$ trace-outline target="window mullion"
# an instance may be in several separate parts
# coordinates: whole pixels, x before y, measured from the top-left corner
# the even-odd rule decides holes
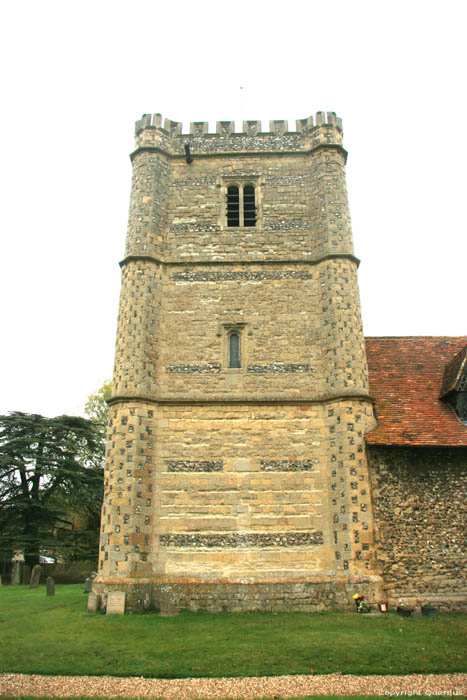
[[[240,227],[244,227],[244,200],[243,185],[242,185],[240,186],[239,187],[239,225]]]

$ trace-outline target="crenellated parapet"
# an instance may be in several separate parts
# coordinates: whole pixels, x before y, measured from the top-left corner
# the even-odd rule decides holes
[[[209,121],[191,122],[189,133],[183,133],[183,123],[163,118],[161,114],[145,114],[135,125],[136,149],[152,147],[158,148],[174,155],[184,154],[186,145],[190,146],[198,153],[253,151],[305,151],[323,144],[342,147],[342,120],[333,112],[317,112],[315,116],[296,120],[295,130],[289,129],[288,120],[270,120],[269,131],[262,131],[262,123],[258,120],[243,121],[243,131],[235,132],[235,121],[217,121],[215,134],[209,131]]]

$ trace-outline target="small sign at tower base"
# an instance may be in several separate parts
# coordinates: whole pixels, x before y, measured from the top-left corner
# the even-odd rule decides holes
[[[121,591],[113,591],[108,593],[107,600],[106,615],[123,615],[125,611],[125,605],[126,593]]]

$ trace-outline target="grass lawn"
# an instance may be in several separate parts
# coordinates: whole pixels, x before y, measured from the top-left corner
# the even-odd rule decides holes
[[[160,617],[156,614],[116,616],[90,615],[86,613],[86,598],[80,585],[58,586],[54,597],[46,597],[44,585],[37,590],[8,586],[0,587],[0,672],[76,675],[106,675],[173,678],[194,677],[228,677],[341,672],[347,674],[455,673],[467,671],[465,653],[467,634],[467,616],[454,614],[428,618],[405,619],[391,613],[378,617],[369,617],[352,612],[313,614],[203,614],[185,613],[172,617]]]

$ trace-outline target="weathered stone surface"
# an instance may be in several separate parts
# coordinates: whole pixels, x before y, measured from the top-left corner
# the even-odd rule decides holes
[[[39,586],[42,570],[41,566],[38,564],[33,567],[30,580],[29,588],[31,589],[35,589],[39,587]]]
[[[87,612],[93,614],[98,613],[100,606],[100,597],[96,592],[91,591],[88,596],[87,607]]]
[[[36,588],[39,586],[42,573],[42,568],[40,565],[36,565],[32,567],[30,578],[29,587],[32,588]]]
[[[21,583],[22,567],[22,563],[17,560],[13,562],[13,564],[11,576],[11,584],[14,585],[18,585]]]
[[[55,594],[55,582],[53,578],[53,577],[48,576],[46,580],[46,595],[49,596],[54,596]]]
[[[452,609],[467,609],[467,560],[465,556],[465,536],[467,489],[467,458],[464,450],[455,448],[431,449],[413,447],[389,448],[370,446],[371,466],[375,513],[380,535],[377,553],[384,577],[386,596],[392,604],[401,598],[413,606],[441,601],[442,607]]]
[[[357,590],[362,591],[368,601],[376,605],[378,598],[379,578],[374,576],[363,577],[337,576],[323,580],[322,576],[294,580],[272,581],[268,583],[248,583],[237,581],[227,582],[203,582],[197,581],[187,582],[153,583],[152,586],[118,583],[127,593],[127,610],[143,612],[143,599],[144,591],[150,591],[152,605],[159,609],[162,615],[169,616],[186,609],[196,612],[202,610],[213,612],[249,612],[257,610],[274,611],[318,612],[326,609],[353,608],[352,594]],[[100,591],[111,591],[116,584],[96,584]]]
[[[128,230],[122,280],[107,450],[99,570],[93,589],[103,595],[125,590],[128,610],[143,610],[148,597],[163,611],[193,606],[209,609],[317,609],[350,603],[354,584],[364,578],[367,588],[376,591],[379,583],[374,554],[374,522],[364,435],[375,424],[367,377],[357,280],[347,199],[341,124],[323,114],[317,122],[302,120],[299,131],[291,133],[283,121],[272,121],[272,133],[260,134],[256,123],[247,124],[244,134],[232,134],[232,124],[220,124],[216,135],[206,135],[206,124],[195,124],[185,140],[179,125],[143,118],[137,130]],[[242,226],[232,226],[227,209],[228,188],[234,186],[242,198],[254,192],[254,221],[239,209]],[[232,337],[238,338],[235,363],[230,355]],[[184,158],[186,143],[190,145],[191,163]],[[338,590],[337,576],[346,581]]]
[[[293,532],[283,533],[279,532],[263,533],[235,533],[227,535],[204,535],[196,534],[160,535],[160,545],[168,547],[197,547],[201,548],[248,547],[274,548],[278,547],[305,546],[323,544],[323,535],[321,531],[311,533],[307,532]]]
[[[29,585],[31,577],[31,568],[28,564],[24,564],[22,568],[22,579],[21,581],[22,585]]]
[[[166,460],[167,468],[169,472],[206,472],[223,471],[223,460],[199,461],[180,461]]]
[[[123,591],[110,591],[107,596],[107,600],[106,615],[123,615],[125,611],[125,605],[126,593]]]

